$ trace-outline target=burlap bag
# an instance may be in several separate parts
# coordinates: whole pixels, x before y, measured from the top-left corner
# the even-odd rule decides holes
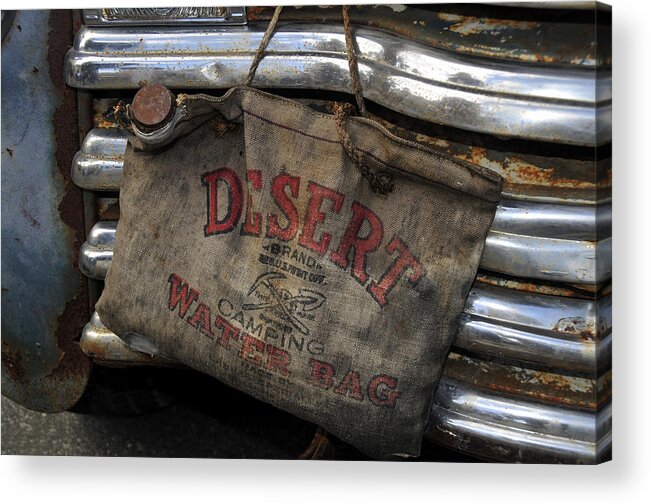
[[[240,86],[217,98],[204,95],[183,96],[179,112],[182,118],[163,146],[153,151],[135,139],[130,142],[125,157],[120,196],[121,211],[113,260],[97,310],[106,326],[128,341],[148,339],[163,353],[273,405],[319,425],[373,457],[385,458],[396,454],[418,456],[436,385],[474,276],[500,194],[501,178],[483,169],[395,137],[372,120],[319,113],[293,101]]]

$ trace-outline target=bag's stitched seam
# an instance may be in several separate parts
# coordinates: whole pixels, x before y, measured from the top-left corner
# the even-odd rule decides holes
[[[499,174],[495,173],[488,169],[479,165],[474,164],[462,159],[448,157],[437,151],[412,141],[403,138],[389,131],[382,125],[371,119],[360,117],[354,117],[356,121],[369,125],[382,134],[392,142],[401,148],[409,147],[426,154],[469,170],[491,182],[501,182],[502,178]],[[305,105],[283,97],[265,92],[254,88],[246,88],[240,87],[236,88],[243,93],[249,93],[288,105],[312,117],[319,119],[332,117],[330,115],[318,112]]]
[[[289,126],[278,123],[264,117],[258,115],[245,109],[242,109],[244,113],[248,114],[257,118],[260,120],[268,123],[291,131],[310,138],[323,141],[334,144],[342,143],[338,140],[333,140],[313,135],[297,129],[293,128]]]
[[[499,201],[499,197],[495,199],[491,199],[478,195],[470,194],[468,190],[447,184],[439,180],[435,180],[423,175],[412,172],[386,162],[373,154],[363,149],[355,147],[355,150],[365,154],[382,164],[399,172],[425,180],[429,182],[441,185],[462,193],[475,197],[484,201],[491,202]],[[249,111],[243,108],[243,112],[269,124],[285,129],[310,138],[323,141],[332,144],[338,144],[342,145],[342,142],[338,140],[333,140],[313,135],[280,123],[275,122],[271,120]],[[440,159],[446,161],[450,160],[436,156]]]
[[[445,162],[451,163],[471,171],[474,175],[479,175],[490,183],[501,183],[503,179],[500,175],[484,167],[474,164],[462,159],[446,157],[441,153],[414,142],[400,137],[389,131],[383,126],[375,121],[365,118],[355,118],[360,122],[367,124],[383,135],[389,140],[401,148],[410,147],[423,153],[437,158]],[[230,96],[231,91],[241,94],[251,94],[261,98],[265,98],[282,103],[298,110],[312,117],[320,119],[328,118],[328,115],[316,111],[307,106],[285,98],[253,88],[238,86],[230,90],[222,96],[217,98],[206,94],[192,95],[188,95],[188,99],[197,99],[194,97],[199,97],[215,103],[224,103]],[[421,178],[434,182],[436,181],[420,175]],[[499,194],[495,200],[486,199],[486,201],[495,201],[499,200]],[[285,127],[291,130],[300,133],[300,131]],[[262,120],[266,119],[256,115]],[[284,127],[284,125],[278,125]]]

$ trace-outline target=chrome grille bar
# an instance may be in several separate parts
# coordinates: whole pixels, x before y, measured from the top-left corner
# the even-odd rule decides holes
[[[610,141],[611,116],[609,72],[599,72],[600,86],[594,86],[595,73],[593,69],[542,68],[457,55],[415,43],[378,30],[357,27],[355,32],[359,53],[359,70],[366,98],[406,115],[463,129],[502,136],[586,146],[605,144]],[[262,28],[249,27],[188,29],[175,27],[166,29],[82,27],[66,59],[66,82],[71,86],[83,89],[136,89],[146,82],[156,82],[171,88],[228,88],[242,83],[262,35]],[[340,27],[328,25],[291,25],[280,28],[273,37],[256,75],[255,86],[262,88],[297,88],[350,92],[350,86],[343,31]]]

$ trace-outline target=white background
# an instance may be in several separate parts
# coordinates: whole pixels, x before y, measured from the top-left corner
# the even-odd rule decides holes
[[[0,490],[5,502],[121,502],[247,502],[280,503],[300,501],[312,504],[358,501],[362,504],[388,502],[558,503],[609,502],[614,504],[651,501],[650,427],[651,371],[651,295],[648,276],[651,262],[649,207],[651,196],[650,80],[651,20],[648,0],[613,0],[613,139],[614,333],[614,462],[594,467],[476,464],[262,461],[171,459],[2,456],[0,460]],[[1,2],[3,8],[55,8],[161,6],[206,4],[206,1],[106,1],[88,0],[58,3],[37,1]],[[276,3],[248,1],[255,5]]]

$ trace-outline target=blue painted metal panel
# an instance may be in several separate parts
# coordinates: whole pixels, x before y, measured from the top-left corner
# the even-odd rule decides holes
[[[48,61],[49,39],[49,11],[18,11],[2,46],[2,146],[1,155],[2,263],[1,267],[2,307],[2,393],[30,408],[45,411],[60,411],[73,405],[84,390],[91,367],[72,342],[77,335],[67,333],[65,313],[73,303],[79,303],[82,286],[75,264],[74,240],[75,232],[62,219],[58,208],[66,193],[67,183],[57,164],[56,154],[57,140],[53,119],[56,109],[61,103],[60,93],[51,77]],[[67,135],[77,135],[77,131],[69,131]]]

